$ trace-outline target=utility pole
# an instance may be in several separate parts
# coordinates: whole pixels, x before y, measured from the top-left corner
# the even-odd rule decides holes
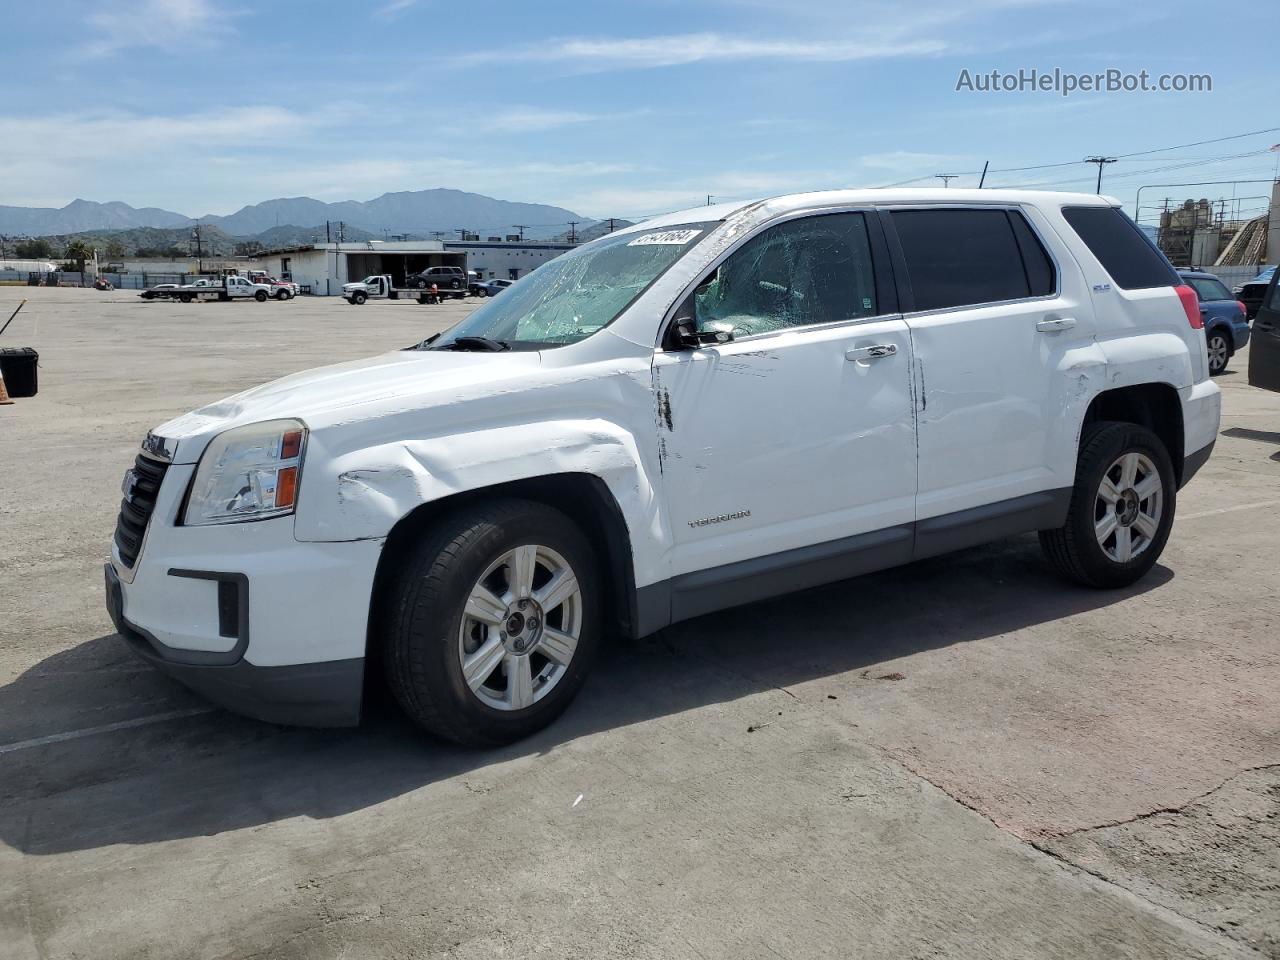
[[[431,232],[433,239],[440,240],[446,236],[446,231],[436,230]]]
[[[1098,168],[1096,190],[1099,195],[1101,192],[1101,188],[1103,169],[1105,165],[1117,162],[1117,158],[1101,156],[1086,157],[1084,162],[1096,164]]]
[[[524,240],[524,232],[528,225],[521,225],[517,224],[515,225],[511,225],[519,231],[519,239],[522,243]]]
[[[608,232],[612,233],[615,229],[616,218],[610,217],[608,220]]]
[[[196,223],[193,233],[197,248],[197,257],[198,261],[197,268],[197,274],[203,274],[202,263],[202,240],[200,232],[200,224]]]
[[[706,194],[706,206],[711,206],[714,196],[710,194]]]
[[[330,221],[326,220],[326,243],[332,243],[331,228]]]
[[[989,160],[985,161],[978,188],[981,189],[983,188],[985,182],[985,178],[988,170],[989,164]]]
[[[468,231],[464,228],[455,228],[454,232],[459,233],[459,241],[465,241],[467,237],[467,233]]]
[[[577,242],[576,231],[576,227],[579,221],[569,221],[568,223],[570,230],[569,228],[568,242],[572,244]]]
[[[943,180],[944,184],[944,187],[949,187],[950,180],[958,177],[958,175],[950,174],[936,174],[935,178]]]

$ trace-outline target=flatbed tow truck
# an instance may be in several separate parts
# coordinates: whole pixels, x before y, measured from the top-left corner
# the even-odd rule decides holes
[[[371,275],[361,281],[344,284],[342,296],[352,305],[361,305],[370,299],[415,300],[421,304],[439,302],[447,297],[460,299],[466,296],[467,290],[440,289],[433,293],[432,289],[394,287],[391,275]]]
[[[232,275],[225,278],[222,283],[215,283],[206,279],[198,280],[190,284],[176,286],[162,285],[142,291],[140,295],[145,299],[152,299],[156,297],[177,299],[184,303],[188,303],[194,300],[216,300],[253,299],[259,302],[265,302],[272,294],[272,288],[265,284],[252,283],[247,278]]]

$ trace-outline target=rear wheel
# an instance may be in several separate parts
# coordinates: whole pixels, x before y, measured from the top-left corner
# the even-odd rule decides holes
[[[488,291],[484,288],[477,288],[475,294],[477,297],[484,298],[488,296]]]
[[[1157,561],[1167,541],[1176,507],[1176,483],[1171,459],[1161,440],[1148,429],[1132,423],[1103,422],[1090,425],[1082,438],[1074,487],[1066,523],[1059,529],[1039,532],[1041,545],[1052,564],[1064,575],[1083,584],[1104,589],[1130,585],[1146,574]]]
[[[1231,353],[1231,346],[1226,334],[1219,329],[1211,332],[1207,338],[1207,351],[1210,374],[1215,376],[1223,372],[1227,368]]]
[[[389,683],[398,701],[413,720],[435,735],[471,746],[490,746],[514,741],[543,728],[562,712],[581,687],[593,661],[599,635],[599,594],[593,548],[574,523],[560,512],[537,502],[505,499],[459,512],[426,533],[402,565],[390,589],[383,633]]]
[[[259,290],[255,292],[254,297],[257,302],[262,303],[266,302],[268,298],[268,293],[264,290]]]
[[[191,303],[193,299],[193,295],[189,293],[179,293],[179,298],[182,303]]]

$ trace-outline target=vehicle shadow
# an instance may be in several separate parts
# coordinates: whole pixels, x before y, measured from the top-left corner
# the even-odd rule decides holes
[[[1169,583],[1174,573],[1159,564],[1141,583],[1121,591],[1093,591],[1066,584],[1043,563],[1034,537],[1022,537],[689,621],[640,641],[610,642],[581,696],[555,725],[519,743],[490,751],[465,750],[423,736],[386,702],[372,704],[361,727],[351,730],[308,730],[257,723],[216,710],[148,725],[118,726],[103,733],[0,752],[0,841],[24,852],[41,855],[120,844],[139,844],[239,830],[293,817],[329,818],[372,806],[422,787],[516,758],[545,755],[581,737],[818,678],[835,677],[922,651],[993,637],[1113,604]],[[119,721],[123,703],[132,717],[202,709],[202,701],[138,661],[115,635],[94,639],[43,661],[0,690],[0,744],[23,742],[72,730]]]

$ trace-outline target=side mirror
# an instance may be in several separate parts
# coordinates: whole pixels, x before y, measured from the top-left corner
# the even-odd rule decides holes
[[[676,318],[673,324],[676,342],[682,349],[697,349],[703,346],[726,343],[733,340],[732,332],[723,330],[711,331],[698,331],[697,322],[693,317],[682,316]]]
[[[679,306],[671,327],[669,336],[674,349],[697,349],[704,346],[729,342],[733,340],[733,333],[727,330],[705,331],[698,330],[695,298],[698,291],[696,290]]]

